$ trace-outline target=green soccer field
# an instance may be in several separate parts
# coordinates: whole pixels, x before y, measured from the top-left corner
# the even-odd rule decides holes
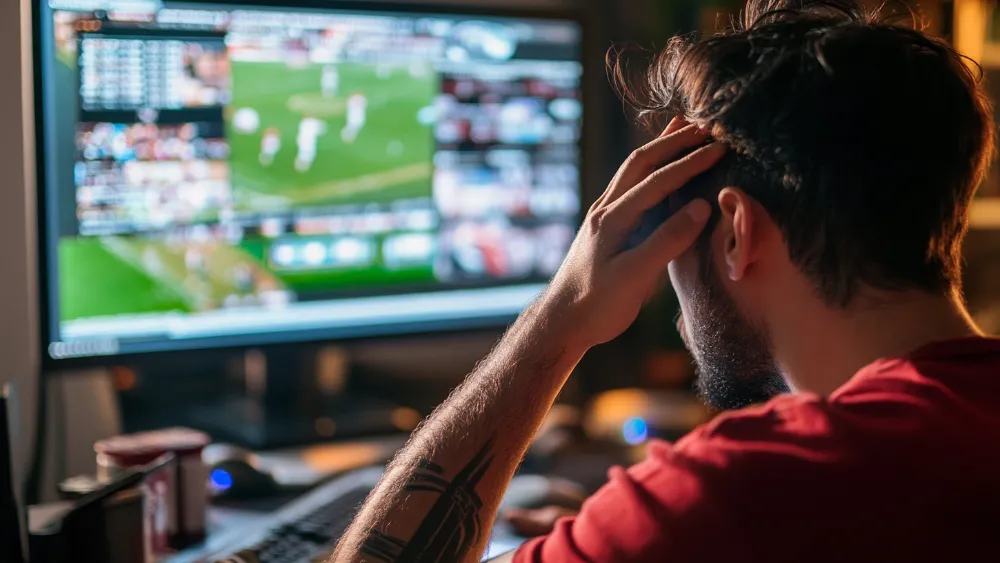
[[[431,196],[432,164],[434,145],[431,127],[418,122],[418,112],[431,104],[438,90],[439,79],[431,69],[413,74],[407,67],[380,69],[353,63],[338,64],[339,86],[336,95],[326,97],[322,91],[323,65],[315,64],[297,68],[282,63],[232,61],[233,99],[226,132],[231,145],[232,182],[236,207],[245,210],[266,211],[328,204],[384,202],[407,198]],[[325,121],[327,132],[318,138],[316,160],[308,171],[300,172],[295,169],[296,139],[300,122],[306,115]],[[341,132],[346,123],[346,100],[351,93],[363,93],[368,100],[366,125],[351,144],[341,139]],[[282,146],[269,165],[262,164],[260,158],[262,133],[272,127],[279,129]],[[251,133],[240,132],[233,125],[232,114],[243,108],[251,108],[259,114],[259,128]]]
[[[256,274],[253,290],[285,290],[285,284],[266,269],[255,257],[239,248],[221,244],[198,246],[204,260],[204,269],[195,272],[189,271],[186,262],[186,253],[190,247],[170,245],[137,237],[78,237],[62,239],[59,245],[60,318],[64,321],[82,318],[175,311],[189,313],[221,308],[228,296],[245,296],[247,289],[238,286],[233,274],[237,267],[251,268]]]
[[[276,273],[268,267],[269,241],[261,239],[247,240],[235,247],[222,243],[189,246],[168,244],[139,237],[114,236],[110,237],[75,237],[61,239],[59,246],[60,319],[64,321],[109,316],[171,312],[192,313],[216,310],[224,307],[227,298],[268,290],[291,291],[300,296],[362,288],[373,289],[390,286],[427,284],[435,281],[431,265],[392,270],[379,266],[353,270],[307,270]],[[233,273],[239,268],[251,268],[255,273],[254,288],[239,287]],[[205,267],[195,271],[188,270],[185,253],[192,247],[199,248]]]
[[[60,292],[60,317],[62,321],[85,318],[144,312],[189,311],[189,306],[184,296],[161,284],[146,272],[129,264],[103,245],[98,238],[63,239],[59,244]]]

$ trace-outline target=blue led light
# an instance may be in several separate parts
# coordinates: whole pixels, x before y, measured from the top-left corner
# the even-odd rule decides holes
[[[233,482],[232,476],[226,471],[219,469],[214,469],[210,475],[210,480],[213,488],[219,491],[224,491],[228,489],[232,486]]]
[[[627,420],[623,423],[622,434],[624,439],[628,444],[633,445],[641,444],[647,440],[648,436],[648,425],[644,419],[636,417]]]

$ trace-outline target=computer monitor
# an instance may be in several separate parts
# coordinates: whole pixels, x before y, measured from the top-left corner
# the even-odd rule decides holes
[[[320,3],[135,0],[42,0],[35,16],[43,344],[49,365],[110,361],[132,355],[463,329],[505,324],[520,312],[558,268],[577,230],[581,209],[582,29],[574,15],[511,15],[445,7]]]

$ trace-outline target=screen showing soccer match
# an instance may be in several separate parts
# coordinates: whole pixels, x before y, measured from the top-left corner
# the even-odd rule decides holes
[[[49,0],[41,12],[39,152],[44,230],[48,353],[55,359],[456,329],[507,321],[523,309],[558,268],[574,236],[580,215],[581,66],[581,29],[573,20],[465,16],[447,13],[325,10],[150,0]]]

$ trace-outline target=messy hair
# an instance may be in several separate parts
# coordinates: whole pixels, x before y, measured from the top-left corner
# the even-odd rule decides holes
[[[981,87],[981,73],[947,44],[910,25],[865,10],[853,0],[751,0],[729,29],[712,36],[687,35],[672,39],[638,80],[628,74],[627,57],[612,57],[610,69],[617,87],[645,124],[655,125],[676,114],[711,131],[712,136],[732,149],[714,173],[723,184],[739,187],[761,203],[783,234],[792,261],[811,280],[826,303],[847,308],[864,286],[887,290],[915,289],[948,293],[960,287],[962,242],[966,233],[970,202],[993,156],[994,123],[991,106]]]

